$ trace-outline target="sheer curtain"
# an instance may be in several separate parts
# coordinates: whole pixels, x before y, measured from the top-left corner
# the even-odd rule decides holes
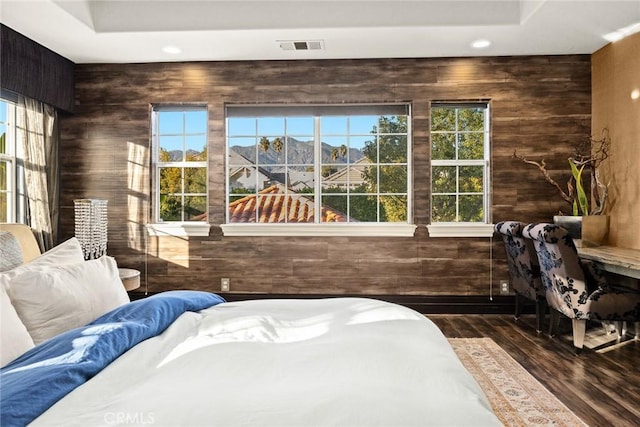
[[[42,251],[47,250],[54,246],[57,236],[58,212],[58,161],[57,157],[58,145],[57,113],[54,107],[26,97],[19,96],[16,121],[18,143],[22,145],[23,150],[26,208],[26,217],[27,223],[33,229]]]

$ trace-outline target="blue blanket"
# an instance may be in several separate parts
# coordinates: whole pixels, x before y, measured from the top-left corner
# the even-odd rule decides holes
[[[140,342],[161,333],[185,311],[197,311],[224,302],[223,298],[214,294],[196,291],[170,291],[124,305],[102,316],[86,326],[68,331],[38,345],[0,370],[0,426],[23,426],[31,422],[67,394],[94,376],[115,359]]]

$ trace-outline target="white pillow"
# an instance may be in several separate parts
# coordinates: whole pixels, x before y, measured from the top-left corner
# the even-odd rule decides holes
[[[22,272],[10,280],[9,296],[19,316],[36,344],[65,331],[87,324],[109,311],[130,301],[119,276],[115,258],[104,256],[100,258],[72,265],[48,266]]]
[[[4,367],[10,362],[25,352],[34,347],[34,343],[25,326],[20,319],[7,294],[4,288],[0,286],[0,367]]]
[[[10,280],[14,277],[26,271],[40,268],[46,266],[66,265],[84,262],[84,255],[80,244],[77,238],[73,237],[37,257],[28,263],[20,265],[20,266],[10,270],[4,271],[0,274],[0,286],[2,286],[8,291]]]

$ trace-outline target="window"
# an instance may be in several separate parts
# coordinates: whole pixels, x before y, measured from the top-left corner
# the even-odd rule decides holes
[[[431,108],[431,222],[429,228],[430,236],[437,236],[442,232],[449,236],[453,228],[453,235],[485,235],[490,231],[489,220],[489,122],[488,105],[484,103],[456,104],[442,103],[432,103]]]
[[[23,222],[24,210],[24,183],[22,167],[22,163],[20,160],[22,149],[16,142],[16,104],[0,99],[0,222]]]
[[[183,107],[162,107],[153,108],[152,127],[154,170],[154,186],[155,220],[157,224],[165,224],[172,228],[170,234],[181,234],[175,227],[183,228],[185,224],[201,222],[204,233],[208,234],[207,213],[208,180],[207,165],[207,111],[205,106]]]
[[[412,235],[410,189],[410,125],[409,106],[405,104],[382,105],[313,106],[295,107],[255,106],[227,106],[227,219],[223,229],[225,234],[276,235],[302,235],[306,234],[341,235]]]

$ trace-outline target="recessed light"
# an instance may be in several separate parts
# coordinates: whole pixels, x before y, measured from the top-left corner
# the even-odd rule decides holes
[[[633,89],[631,93],[631,99],[635,100],[640,99],[640,89]]]
[[[491,41],[484,39],[479,39],[472,42],[471,45],[473,48],[480,49],[485,48],[491,45]]]
[[[182,52],[182,50],[175,46],[169,45],[162,48],[162,50],[163,52],[171,54],[178,54]]]

